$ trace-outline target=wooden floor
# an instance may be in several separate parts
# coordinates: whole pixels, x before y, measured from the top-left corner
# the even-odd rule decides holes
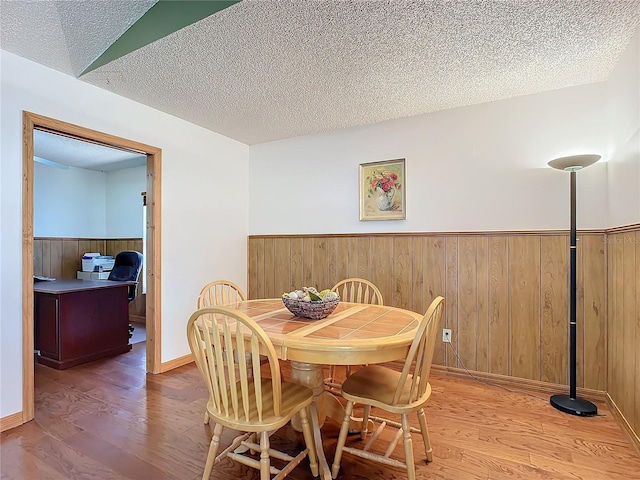
[[[207,394],[195,366],[191,364],[161,375],[146,375],[144,369],[144,343],[137,343],[129,353],[62,371],[36,365],[36,416],[34,421],[0,434],[1,478],[33,480],[52,479],[135,479],[148,480],[171,479],[200,479],[212,429],[201,422]],[[427,412],[435,461],[425,464],[420,436],[413,436],[418,479],[464,480],[468,479],[627,480],[640,478],[640,460],[604,405],[598,405],[603,416],[591,418],[573,417],[554,410],[546,400],[508,392],[470,380],[432,376],[433,394]],[[352,457],[345,452],[339,479],[406,479],[405,472]],[[214,468],[211,478],[219,480],[259,478],[258,472],[226,460]],[[283,449],[295,449],[301,444],[302,436],[287,426],[272,437],[272,443]],[[333,458],[338,428],[331,420],[323,428],[324,447],[330,464]],[[311,480],[307,463],[303,462],[287,478]],[[223,442],[229,443],[235,432],[224,431]],[[350,436],[347,442],[358,442],[358,436]],[[393,455],[402,455],[401,444]]]

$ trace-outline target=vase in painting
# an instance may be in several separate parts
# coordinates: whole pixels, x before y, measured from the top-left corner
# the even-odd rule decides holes
[[[376,205],[380,211],[384,211],[391,210],[393,203],[393,199],[395,192],[395,188],[391,188],[385,192],[381,187],[376,187],[377,196],[376,199]]]

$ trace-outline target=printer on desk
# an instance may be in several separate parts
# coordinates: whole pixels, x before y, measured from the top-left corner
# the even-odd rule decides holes
[[[115,261],[114,257],[112,256],[101,255],[100,253],[84,253],[82,260],[82,272],[101,272],[110,271],[114,267]]]

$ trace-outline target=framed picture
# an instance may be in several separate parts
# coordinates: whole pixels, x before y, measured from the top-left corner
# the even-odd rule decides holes
[[[360,221],[383,220],[401,220],[406,218],[405,159],[390,160],[360,164],[359,176],[360,216]]]

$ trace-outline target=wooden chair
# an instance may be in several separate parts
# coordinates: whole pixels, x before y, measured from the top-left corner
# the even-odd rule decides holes
[[[231,281],[223,280],[217,280],[209,283],[203,287],[198,298],[198,308],[202,308],[210,306],[233,306],[238,303],[246,300],[246,295],[240,287]],[[209,415],[205,409],[204,418],[204,424],[209,423]],[[246,359],[247,365],[250,370],[252,365],[250,354]],[[261,356],[261,363],[265,361]]]
[[[204,286],[198,298],[198,308],[216,305],[232,305],[246,300],[246,296],[240,287],[231,281],[221,280],[216,280]]]
[[[269,480],[274,473],[274,480],[283,478],[308,455],[313,476],[318,476],[318,463],[307,412],[313,398],[313,390],[300,385],[282,381],[279,363],[272,343],[262,328],[254,321],[241,312],[225,306],[201,308],[191,315],[187,327],[188,343],[209,392],[209,398],[206,408],[209,416],[216,421],[202,479],[208,479],[215,464],[226,457],[260,470],[260,480]],[[287,424],[296,412],[300,415],[306,448],[294,457],[270,448],[269,434]],[[244,432],[233,440],[232,444],[218,455],[220,437],[224,427]],[[245,362],[234,362],[234,358],[244,358],[246,353],[250,353],[253,360],[253,376],[250,376]],[[272,457],[286,463],[280,470],[270,463]],[[260,352],[267,358],[263,376],[259,363]],[[244,447],[247,456],[233,451],[238,447]],[[258,435],[260,439],[259,445],[253,441]],[[251,455],[256,452],[260,453],[256,459]]]
[[[365,279],[359,278],[348,278],[339,282],[332,287],[331,291],[337,292],[340,297],[343,301],[382,305],[384,304],[382,294],[378,288],[371,282]],[[324,380],[325,385],[329,391],[336,392],[340,389],[341,385],[336,379],[336,366],[332,365],[329,368],[329,376]],[[350,374],[350,366],[346,366],[346,370],[345,374],[348,378]]]
[[[409,480],[415,480],[415,468],[411,432],[421,433],[428,462],[433,460],[424,408],[431,395],[431,387],[428,380],[437,334],[444,305],[444,298],[439,296],[431,304],[424,316],[409,350],[402,373],[379,365],[371,365],[359,370],[346,379],[342,386],[342,395],[347,401],[344,418],[339,435],[334,461],[332,467],[332,479],[337,477],[343,452],[347,452],[362,458],[379,462],[385,465],[404,468],[407,472]],[[362,441],[367,437],[368,420],[381,424],[362,448],[346,447],[345,443],[349,428],[349,422],[354,403],[364,404],[363,427],[361,433]],[[370,450],[372,444],[380,435],[385,426],[394,426],[397,430],[384,454],[374,453]],[[388,412],[401,415],[401,423],[370,415],[372,406],[380,408]],[[404,445],[404,462],[390,457],[401,438]],[[420,428],[410,427],[408,415],[413,412],[417,412]]]
[[[332,287],[331,291],[337,292],[342,301],[382,305],[384,304],[382,294],[378,288],[371,282],[365,279],[359,278],[349,278],[341,281]]]

